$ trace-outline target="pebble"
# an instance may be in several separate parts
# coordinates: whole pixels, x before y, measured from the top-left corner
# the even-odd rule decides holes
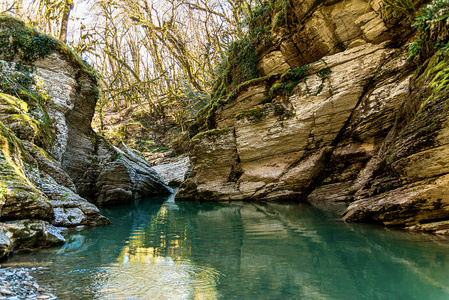
[[[43,299],[48,300],[53,300],[58,298],[50,293],[46,292],[45,288],[40,287],[36,279],[29,275],[29,271],[36,271],[35,267],[31,269],[21,268],[0,268],[0,300],[39,300]]]

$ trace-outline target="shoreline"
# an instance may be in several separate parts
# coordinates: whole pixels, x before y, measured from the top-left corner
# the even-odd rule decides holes
[[[0,300],[18,300],[27,299],[44,300],[53,300],[58,299],[56,296],[49,292],[43,287],[39,285],[38,280],[30,275],[29,272],[40,270],[37,268],[24,268],[2,267],[0,265]]]

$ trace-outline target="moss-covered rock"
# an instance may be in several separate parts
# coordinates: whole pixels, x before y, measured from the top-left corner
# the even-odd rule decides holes
[[[31,249],[50,246],[64,242],[59,229],[53,226],[103,225],[110,222],[101,215],[97,207],[78,195],[77,187],[72,179],[60,165],[68,148],[83,159],[83,164],[75,164],[84,173],[88,171],[86,158],[95,153],[108,162],[116,153],[110,148],[99,149],[98,137],[93,133],[90,124],[98,94],[95,71],[61,42],[37,31],[32,27],[19,20],[6,16],[0,16],[0,257],[18,249],[27,248]],[[138,190],[144,195],[150,183],[142,179],[144,171],[138,172],[128,164],[128,172],[143,183],[133,182],[128,190]],[[98,178],[88,178],[94,186]],[[93,142],[89,142],[89,137],[95,137]],[[84,143],[79,143],[79,136]],[[102,162],[99,158],[97,164]]]
[[[36,218],[46,220],[51,220],[52,216],[52,207],[48,200],[43,193],[39,191],[27,177],[25,166],[31,162],[27,162],[27,156],[22,143],[19,139],[0,122],[0,189],[1,193],[0,212],[0,220],[11,220],[23,218]]]
[[[24,219],[26,220],[10,221],[4,223],[0,223],[0,232],[2,231],[9,239],[11,244],[9,250],[12,251],[22,249],[34,249],[62,244],[65,240],[61,233],[63,230],[59,229],[45,221],[39,220],[32,220]]]
[[[16,18],[4,14],[0,16],[0,58],[9,61],[17,61],[28,66],[30,69],[34,68],[33,63],[46,57],[56,52],[63,54],[68,62],[78,69],[79,71],[88,75],[95,81],[98,75],[96,71],[76,54],[65,44],[58,40],[50,36],[40,32],[30,25]]]

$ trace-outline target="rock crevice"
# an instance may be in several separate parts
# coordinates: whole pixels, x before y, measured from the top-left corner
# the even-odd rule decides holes
[[[0,57],[0,160],[0,258],[13,251],[23,248],[39,248],[64,242],[61,232],[63,227],[90,226],[105,224],[109,222],[94,204],[104,205],[129,202],[137,198],[163,193],[171,193],[171,189],[164,183],[148,163],[127,149],[117,149],[92,130],[91,125],[98,93],[95,76],[92,69],[69,50],[67,46],[40,33],[19,20],[2,15],[0,19],[0,33],[3,37],[0,42],[2,50]],[[40,43],[21,50],[19,45],[36,42]],[[38,55],[26,52],[46,49],[47,53]]]
[[[346,221],[368,222],[430,232],[449,233],[447,206],[448,142],[447,101],[448,95],[447,72],[449,65],[448,55],[443,52],[433,56],[418,68],[416,62],[409,59],[408,46],[415,31],[404,14],[387,20],[382,1],[346,1],[289,1],[291,6],[285,23],[271,28],[271,44],[258,46],[260,75],[268,77],[241,84],[245,89],[239,87],[224,101],[219,100],[220,108],[210,111],[213,127],[193,137],[191,142],[192,172],[175,198],[179,200],[197,199],[205,201],[230,200],[292,201],[307,201],[319,207],[340,207]],[[237,163],[229,148],[237,150],[241,172],[236,181],[229,179],[228,173]],[[280,118],[276,111],[276,105],[290,112],[288,118]],[[224,162],[217,168],[206,167],[216,160]],[[235,136],[222,131],[226,127],[234,128]],[[422,1],[414,1],[415,7],[419,7]],[[296,82],[284,80],[292,77]],[[205,178],[216,178],[212,182]]]

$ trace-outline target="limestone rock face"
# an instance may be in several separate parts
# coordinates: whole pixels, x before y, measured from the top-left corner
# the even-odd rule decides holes
[[[36,69],[35,73],[44,86],[51,102],[45,108],[51,120],[55,133],[55,138],[53,146],[47,150],[57,161],[57,168],[62,168],[69,176],[60,180],[67,182],[71,189],[78,192],[81,196],[95,202],[100,195],[108,194],[107,198],[102,198],[99,203],[120,202],[120,196],[115,196],[107,191],[125,187],[124,191],[134,198],[161,193],[170,193],[170,191],[150,166],[142,160],[137,164],[135,157],[125,155],[118,149],[109,144],[105,139],[94,133],[90,125],[96,104],[95,83],[87,74],[81,72],[69,62],[59,53],[53,53],[42,60],[35,62]],[[122,177],[123,183],[117,176],[116,181],[108,183],[106,174],[120,170],[124,172]],[[19,133],[16,129],[15,133],[18,137],[26,135],[27,129],[22,126]],[[15,123],[7,124],[14,132]],[[3,62],[13,68],[14,62]],[[128,196],[122,202],[129,202]],[[44,167],[48,171],[51,167]],[[27,134],[33,136],[32,132]],[[106,176],[102,179],[100,175]]]
[[[166,183],[171,186],[178,186],[184,182],[190,169],[190,158],[184,155],[183,155],[171,160],[171,162],[166,164],[162,164],[152,167]]]
[[[0,228],[1,230],[10,242],[8,249],[8,251],[23,249],[32,249],[60,244],[65,242],[65,240],[61,233],[64,229],[62,228],[58,228],[45,221],[39,220],[26,220],[10,221],[0,224]]]
[[[284,24],[272,26],[271,43],[259,46],[259,72],[262,77],[242,84],[208,111],[206,126],[197,123],[196,128],[210,129],[194,135],[190,143],[192,170],[188,179],[182,184],[175,200],[222,200],[307,201],[318,207],[332,207],[344,212],[344,220],[354,222],[368,222],[420,231],[449,234],[447,196],[449,167],[448,152],[449,136],[447,71],[449,67],[449,56],[435,55],[417,71],[416,65],[408,60],[407,40],[414,35],[406,19],[397,18],[386,21],[382,16],[382,1],[345,1],[293,1]]]
[[[96,102],[95,89],[95,82],[86,75],[77,75],[76,70],[56,54],[52,54],[43,61],[36,63],[38,73],[49,90],[49,95],[53,101],[54,105],[48,109],[56,128],[56,152],[63,168],[72,179],[80,195],[97,204],[126,203],[132,199],[157,194],[171,192],[164,183],[144,160],[137,159],[135,155],[127,154],[110,144],[102,137],[93,132],[91,124]]]
[[[288,200],[305,198],[313,189],[325,172],[330,160],[343,159],[359,157],[361,161],[351,172],[356,173],[374,153],[377,147],[375,137],[384,134],[393,125],[395,118],[393,110],[398,108],[406,95],[401,86],[392,91],[390,87],[376,89],[376,82],[392,80],[399,68],[406,71],[404,55],[393,58],[394,50],[388,48],[383,44],[371,46],[360,46],[326,57],[321,61],[310,65],[307,78],[298,84],[291,95],[285,97],[279,96],[274,99],[272,104],[260,106],[267,89],[264,82],[248,87],[247,91],[243,92],[229,105],[217,110],[216,117],[218,126],[231,126],[199,134],[191,140],[190,152],[193,168],[188,181],[181,187],[176,199],[190,198],[194,194],[201,199],[218,200]],[[364,140],[361,144],[345,140],[350,131],[352,135],[363,136]],[[325,79],[318,77],[323,68],[329,70],[329,76]],[[260,107],[257,121],[252,114],[253,107]],[[382,73],[376,70],[386,66],[388,61],[389,68]],[[383,120],[379,125],[373,126],[377,121],[380,114]],[[377,101],[376,105],[365,103],[369,101]],[[240,110],[246,112],[237,117]],[[350,179],[355,174],[347,175]],[[341,201],[345,196],[338,196]]]
[[[0,258],[2,258],[8,255],[10,251],[10,249],[11,243],[9,239],[3,231],[0,231]]]
[[[40,44],[34,47],[28,45],[26,50],[21,49],[11,56],[8,51],[3,51],[0,57],[0,152],[0,258],[17,249],[51,246],[64,240],[55,226],[75,227],[81,225],[92,226],[110,223],[91,202],[102,204],[126,203],[133,199],[160,193],[170,193],[171,189],[167,187],[150,165],[127,149],[117,149],[92,130],[91,123],[98,93],[95,77],[91,70],[64,45],[57,41],[49,41],[49,37],[42,36],[19,20],[1,15],[0,20],[0,33],[10,34],[10,39],[1,39],[2,47],[9,49],[8,41],[19,47],[25,38],[31,44],[38,40]],[[22,61],[23,51],[35,51],[35,47],[49,51],[43,58],[40,54],[34,61]]]
[[[404,29],[401,23],[390,24],[383,19],[384,12],[381,1],[371,1],[367,2],[363,0],[335,1],[325,1],[309,0],[303,1],[295,0],[290,3],[292,10],[287,11],[288,16],[284,22],[283,26],[275,26],[272,30],[272,46],[263,50],[263,54],[259,62],[259,68],[265,75],[277,73],[283,73],[289,69],[305,65],[317,61],[323,57],[366,44],[378,44],[393,39],[399,44],[403,43],[405,38],[397,32],[407,33],[407,29]],[[272,22],[280,22],[276,20]]]
[[[448,165],[447,161],[448,141],[447,99],[448,95],[442,76],[449,65],[449,61],[446,56],[443,60],[435,55],[429,61],[425,70],[418,76],[414,76],[408,101],[404,103],[398,114],[396,125],[392,130],[379,151],[366,168],[366,172],[359,178],[358,185],[359,189],[354,197],[357,201],[351,203],[345,213],[344,218],[349,221],[367,221],[387,225],[405,226],[413,230],[420,230],[447,234],[447,224],[443,221],[449,218],[447,211]]]

